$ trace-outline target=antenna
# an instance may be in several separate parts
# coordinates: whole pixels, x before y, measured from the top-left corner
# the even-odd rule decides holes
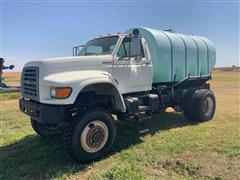
[[[64,34],[64,38],[65,50],[65,56],[67,56],[67,31],[65,30]]]

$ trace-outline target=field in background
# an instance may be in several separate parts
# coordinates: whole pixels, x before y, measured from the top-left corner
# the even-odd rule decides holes
[[[231,67],[218,67],[214,68],[214,71],[224,71],[227,72],[225,71],[230,72],[240,72],[240,67],[238,66],[233,66]]]
[[[78,164],[73,161],[64,149],[61,137],[46,139],[37,136],[32,129],[28,117],[18,111],[18,93],[12,93],[0,94],[0,116],[1,120],[0,145],[1,156],[0,163],[0,179],[48,179],[52,178],[61,179],[148,179],[184,179],[188,178],[236,179],[240,179],[240,123],[239,119],[240,113],[239,103],[240,99],[240,72],[224,72],[218,71],[213,73],[213,80],[211,80],[211,87],[216,94],[217,104],[217,111],[214,119],[208,122],[198,124],[187,121],[181,113],[176,113],[169,110],[154,117],[151,124],[147,122],[143,124],[136,124],[132,121],[124,122],[118,122],[118,134],[116,142],[110,155],[97,162],[89,164]],[[5,73],[5,79],[9,85],[15,85],[19,84],[19,73]],[[144,128],[149,128],[150,132],[143,134],[139,134],[139,130]]]
[[[20,85],[20,80],[21,72],[4,72],[3,76],[4,80],[4,82],[5,82],[10,86],[16,86]]]

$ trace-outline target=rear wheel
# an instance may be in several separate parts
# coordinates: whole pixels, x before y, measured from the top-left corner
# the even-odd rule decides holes
[[[210,90],[206,89],[200,89],[202,90],[198,90],[194,93],[192,101],[192,107],[194,118],[198,121],[207,121],[213,118],[215,113],[216,106],[216,102],[214,93]]]
[[[192,89],[188,91],[185,96],[183,100],[182,109],[183,107],[183,112],[185,117],[190,120],[193,119],[192,103],[193,93],[194,95],[195,90]]]
[[[186,95],[186,102],[184,102],[185,106],[183,106],[185,118],[195,121],[207,121],[213,118],[215,113],[216,106],[216,102],[214,93],[211,90],[207,89],[199,89],[201,90],[197,90]]]
[[[62,133],[62,129],[57,125],[49,125],[41,123],[39,123],[39,122],[32,119],[31,118],[31,123],[32,127],[37,134],[43,137],[50,137],[58,135]]]
[[[68,128],[65,129],[65,140],[69,151],[73,158],[80,162],[85,163],[98,159],[103,156],[109,151],[113,144],[116,136],[116,127],[113,119],[110,113],[103,110],[92,110],[76,119],[75,123],[70,124]]]

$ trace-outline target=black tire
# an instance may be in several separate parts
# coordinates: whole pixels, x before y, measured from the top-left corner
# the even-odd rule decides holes
[[[83,113],[72,123],[66,128],[65,129],[64,133],[64,137],[68,151],[73,158],[79,162],[83,163],[87,163],[98,159],[102,157],[108,153],[112,146],[116,137],[117,132],[115,124],[111,114],[104,110],[98,109],[100,110],[92,110],[85,113]],[[85,149],[90,146],[89,143],[92,146],[96,146],[91,144],[91,142],[87,140],[91,138],[92,142],[95,136],[99,141],[103,141],[101,138],[105,139],[105,143],[100,142],[95,142],[96,144],[99,143],[101,148],[96,151],[92,152],[89,152],[89,151]],[[105,130],[103,134],[100,133],[100,140],[98,138],[96,134],[100,132],[95,131],[99,126],[95,124],[96,122],[100,123],[107,128],[107,133]],[[84,133],[86,129],[90,129],[87,132],[87,138],[83,138],[85,133]],[[86,139],[87,144],[82,143],[82,138],[84,142],[85,139]],[[105,134],[108,134],[108,135],[109,136],[105,136]],[[93,134],[89,133],[92,132]],[[96,149],[99,148],[98,146]]]
[[[35,132],[39,135],[43,137],[51,137],[59,135],[63,133],[63,130],[59,127],[56,125],[57,126],[50,125],[46,125],[42,123],[40,123],[32,119],[31,120],[31,125]]]
[[[129,119],[129,118],[126,113],[120,113],[117,115],[117,119],[121,121],[125,121],[125,120]]]
[[[214,117],[216,106],[216,102],[214,92],[208,89],[202,89],[195,91],[195,92],[192,99],[192,109],[195,121],[206,121],[210,120]],[[207,109],[207,113],[206,111]],[[205,105],[206,104],[208,105]],[[206,106],[208,107],[205,107]]]
[[[189,93],[186,94],[185,102],[183,102],[184,106],[183,107],[185,117],[190,120],[200,122],[207,121],[213,118],[215,113],[216,106],[216,102],[214,93],[211,90],[207,89],[199,89],[201,90],[196,90],[194,91],[190,90]]]
[[[192,108],[192,99],[193,95],[195,92],[195,90],[191,89],[186,93],[186,94],[183,99],[183,101],[182,105],[184,116],[187,118],[185,119],[192,120],[194,118]]]

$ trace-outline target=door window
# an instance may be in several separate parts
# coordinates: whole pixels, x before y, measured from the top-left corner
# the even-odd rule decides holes
[[[117,56],[121,58],[131,57],[131,48],[132,38],[129,36],[128,36],[124,38],[121,45],[120,46],[117,53]],[[140,45],[141,49],[141,57],[145,57],[142,44]]]

